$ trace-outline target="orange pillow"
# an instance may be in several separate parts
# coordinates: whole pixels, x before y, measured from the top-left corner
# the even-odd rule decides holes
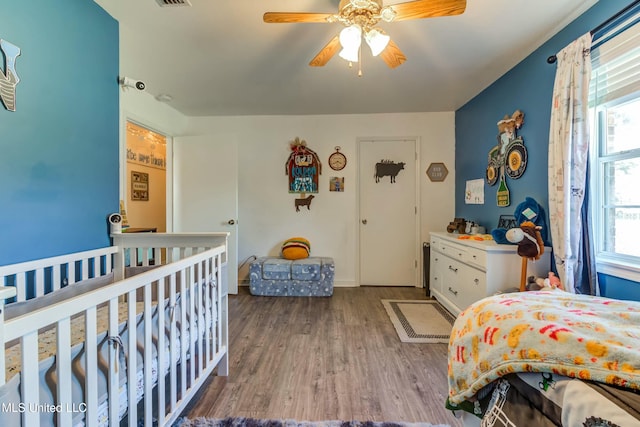
[[[310,244],[308,240],[304,238],[300,237],[293,237],[285,241],[282,246],[282,256],[286,259],[293,260],[307,258],[310,253]]]

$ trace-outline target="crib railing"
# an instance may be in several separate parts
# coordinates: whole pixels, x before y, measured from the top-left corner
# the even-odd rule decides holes
[[[60,271],[83,270],[86,262],[88,277],[104,270],[103,263],[112,264],[116,283],[5,321],[3,301],[22,292],[18,286],[0,287],[0,342],[4,344],[17,341],[20,347],[21,374],[21,402],[27,410],[21,412],[22,426],[40,426],[40,413],[28,410],[29,405],[39,401],[39,331],[54,327],[56,334],[55,360],[57,383],[55,392],[58,426],[71,426],[75,414],[67,408],[84,410],[84,423],[88,426],[98,426],[98,373],[99,368],[97,314],[99,307],[108,309],[108,410],[109,426],[119,426],[120,355],[123,345],[120,335],[123,308],[128,332],[127,345],[130,353],[126,358],[128,425],[134,427],[143,419],[143,425],[171,425],[209,375],[217,368],[218,375],[228,375],[228,339],[226,277],[226,233],[185,233],[176,235],[160,233],[125,233],[113,236],[114,247],[97,251],[89,261],[67,260],[69,264]],[[85,373],[82,384],[84,400],[79,408],[72,398],[73,374],[71,321],[79,317],[84,319],[84,352]],[[9,276],[18,277],[24,273],[19,269],[29,269],[31,280],[43,280],[51,274],[52,266],[43,267],[37,260],[33,265],[24,262],[20,267],[12,266],[0,267],[4,284]],[[123,280],[126,261],[131,265],[158,266],[140,274]],[[136,350],[142,354],[143,369],[141,414],[138,414],[138,363]],[[5,384],[5,353],[0,351],[0,385]],[[179,309],[180,318],[166,321],[163,310],[166,305],[172,314]],[[141,346],[136,325],[142,321],[145,326]],[[157,382],[152,381],[152,369],[156,362]],[[159,313],[156,320],[151,316],[155,307]],[[157,338],[151,337],[154,326],[158,331]]]
[[[112,272],[114,255],[118,253],[118,248],[113,246],[103,248],[36,260],[19,263],[0,267],[0,286],[16,287],[16,302],[24,301],[29,298],[36,298],[45,294],[86,279],[103,276]]]

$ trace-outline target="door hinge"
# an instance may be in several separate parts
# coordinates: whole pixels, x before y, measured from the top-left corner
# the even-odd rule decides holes
[[[418,261],[416,260],[414,260],[415,266],[415,268],[418,268]]]
[[[415,212],[416,216],[418,212],[417,210],[417,206],[414,207]]]

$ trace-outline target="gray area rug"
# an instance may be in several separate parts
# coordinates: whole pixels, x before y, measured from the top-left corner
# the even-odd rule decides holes
[[[383,299],[381,301],[395,328],[401,341],[413,343],[448,343],[452,326],[456,318],[451,314],[435,300],[393,300]]]
[[[173,427],[449,427],[449,425],[442,424],[418,423],[386,422],[358,421],[342,421],[338,420],[326,421],[306,421],[266,419],[240,418],[235,417],[231,418],[218,419],[206,418],[197,418],[193,419],[181,418],[174,423]]]

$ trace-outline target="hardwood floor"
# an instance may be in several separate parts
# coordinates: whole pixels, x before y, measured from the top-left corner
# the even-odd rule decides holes
[[[447,345],[401,343],[379,299],[425,299],[423,289],[378,287],[336,288],[332,298],[260,297],[251,296],[246,287],[241,287],[237,296],[231,296],[229,304],[230,328],[230,374],[227,378],[211,377],[183,414],[189,418],[202,417],[224,418],[228,416],[306,420],[358,420],[444,423],[459,427],[463,424],[443,407],[447,391]]]

